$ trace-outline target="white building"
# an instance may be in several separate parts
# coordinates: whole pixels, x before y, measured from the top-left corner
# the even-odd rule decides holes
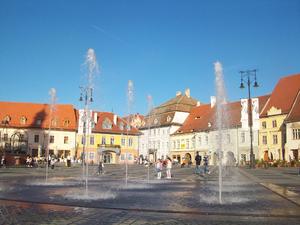
[[[159,106],[153,109],[145,118],[145,125],[140,128],[140,130],[142,133],[139,140],[139,153],[141,157],[145,158],[149,157],[152,162],[159,158],[163,159],[170,155],[170,150],[171,146],[170,139],[170,135],[179,129],[188,116],[192,108],[200,104],[197,100],[191,98],[189,89],[187,89],[184,94],[177,92],[176,96],[170,100]]]

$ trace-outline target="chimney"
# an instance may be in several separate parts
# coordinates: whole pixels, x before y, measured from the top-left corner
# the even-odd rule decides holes
[[[180,96],[182,94],[181,91],[177,91],[176,94],[176,96]]]
[[[117,125],[117,115],[114,114],[113,121],[114,124]]]
[[[216,96],[212,96],[210,97],[211,99],[211,108],[213,108],[215,106],[216,102]]]
[[[185,91],[185,95],[189,98],[190,98],[190,89],[188,87]]]
[[[200,101],[197,101],[197,105],[195,106],[200,106],[201,105]]]

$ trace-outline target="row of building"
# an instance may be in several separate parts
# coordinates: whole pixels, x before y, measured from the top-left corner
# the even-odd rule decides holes
[[[180,163],[193,163],[196,152],[210,156],[210,164],[216,164],[218,149],[221,143],[224,163],[237,163],[242,164],[250,161],[250,132],[248,115],[252,115],[253,151],[255,159],[272,160],[299,160],[300,142],[300,74],[283,77],[279,80],[271,94],[257,97],[251,99],[251,113],[248,112],[248,99],[244,99],[234,102],[224,102],[223,106],[226,110],[226,119],[221,133],[216,127],[216,98],[212,96],[210,104],[204,104],[191,97],[189,88],[183,93],[177,92],[175,97],[157,107],[153,108],[145,117],[138,114],[123,118],[113,113],[92,111],[78,110],[71,105],[56,104],[53,110],[50,104],[44,104],[5,102],[0,102],[0,135],[1,145],[0,154],[28,154],[39,157],[44,157],[47,151],[61,158],[71,156],[75,159],[82,159],[83,151],[90,162],[97,162],[102,159],[105,163],[132,163],[139,158],[148,159],[152,161],[169,156]]]

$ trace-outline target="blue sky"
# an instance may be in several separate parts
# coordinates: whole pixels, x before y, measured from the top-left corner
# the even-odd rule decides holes
[[[100,111],[112,111],[123,116],[127,111],[126,91],[128,80],[132,80],[134,85],[134,101],[130,111],[145,114],[147,110],[147,95],[152,94],[154,105],[158,105],[175,96],[176,91],[190,88],[192,97],[208,103],[215,91],[214,84],[214,62],[218,60],[223,64],[225,82],[229,99],[233,101],[247,96],[247,90],[239,90],[240,80],[239,70],[258,69],[257,75],[260,88],[253,90],[253,95],[263,95],[271,92],[280,77],[300,72],[300,0],[231,0],[227,1],[169,0],[118,0],[96,1],[86,0],[82,1],[62,0],[0,0],[0,74],[1,78],[0,101],[50,103],[49,91],[53,86],[57,91],[58,103],[69,103],[81,108],[79,100],[80,93],[79,86],[85,83],[84,65],[85,57],[88,47],[95,50],[100,68],[100,72],[94,81],[95,90],[93,108]]]

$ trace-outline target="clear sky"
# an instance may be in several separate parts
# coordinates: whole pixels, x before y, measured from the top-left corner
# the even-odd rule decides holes
[[[147,95],[152,94],[154,105],[158,105],[175,96],[176,91],[190,88],[192,97],[207,103],[214,94],[214,62],[218,60],[222,63],[228,96],[231,101],[247,96],[247,90],[239,90],[240,80],[239,70],[258,69],[257,77],[260,87],[252,91],[253,95],[262,95],[270,93],[280,77],[300,72],[300,0],[294,0],[202,0],[94,0],[0,0],[0,74],[1,78],[0,101],[8,101],[46,103],[50,102],[49,90],[53,87],[57,92],[58,103],[69,103],[78,108],[82,106],[78,100],[80,95],[79,86],[83,84],[85,79],[84,68],[85,55],[89,47],[95,50],[100,71],[93,83],[95,88],[93,108],[100,111],[113,111],[121,116],[127,113],[127,102],[126,92],[128,80],[132,80],[134,87],[134,101],[130,111],[145,114],[147,110]]]

